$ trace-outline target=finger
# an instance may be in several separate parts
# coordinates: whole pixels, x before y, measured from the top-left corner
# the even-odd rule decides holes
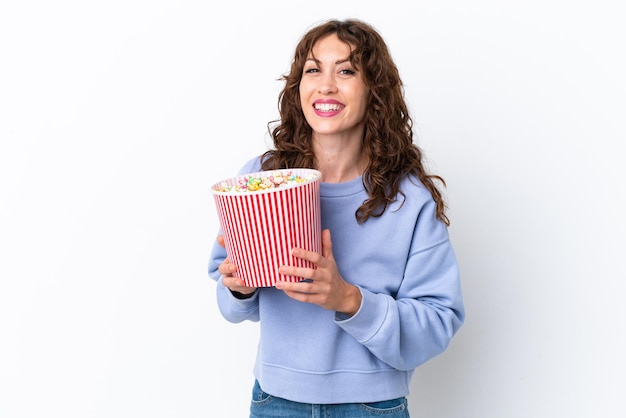
[[[304,279],[313,278],[315,270],[311,268],[302,267],[286,266],[280,266],[278,270],[281,275],[287,276],[291,276],[300,277]]]
[[[278,280],[275,285],[277,289],[285,291],[293,297],[291,294],[294,293],[306,294],[310,294],[314,292],[314,287],[313,283],[309,281],[293,282]]]
[[[225,247],[225,242],[223,236],[224,235],[219,235],[217,238],[217,240],[218,244],[222,246],[223,247]]]
[[[332,245],[331,234],[329,229],[326,229],[322,231],[322,252],[323,256],[327,258],[331,258],[333,257],[332,250]]]
[[[218,271],[222,274],[230,274],[228,275],[235,273],[237,270],[237,266],[234,264],[225,261],[218,267]]]
[[[312,263],[317,265],[322,260],[322,256],[318,253],[313,251],[309,251],[301,248],[293,248],[292,251],[292,255],[301,259],[312,262]]]
[[[234,276],[227,276],[222,279],[223,286],[233,289],[246,288],[245,284],[242,279]]]

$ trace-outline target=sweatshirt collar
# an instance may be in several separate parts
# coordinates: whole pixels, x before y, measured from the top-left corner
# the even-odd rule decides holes
[[[362,175],[350,181],[339,183],[330,183],[320,182],[320,195],[323,197],[336,197],[350,195],[359,193],[364,191],[363,180]]]

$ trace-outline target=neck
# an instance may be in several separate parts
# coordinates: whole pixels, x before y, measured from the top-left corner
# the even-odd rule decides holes
[[[315,152],[317,163],[317,168],[322,174],[321,181],[329,183],[338,183],[352,180],[362,175],[367,165],[367,159],[363,153],[360,140],[358,141],[335,141],[331,142],[319,141],[315,141]]]

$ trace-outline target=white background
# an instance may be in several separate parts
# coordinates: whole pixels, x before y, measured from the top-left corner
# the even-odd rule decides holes
[[[299,2],[284,0],[214,3],[203,1],[26,1],[2,2],[0,16],[0,417],[246,417],[257,334],[256,324],[230,324],[221,318],[214,299],[215,283],[207,277],[207,258],[218,228],[209,186],[234,174],[242,162],[267,147],[266,123],[277,116],[278,79],[289,67],[293,47],[307,28],[325,18],[359,17],[375,25],[387,41],[398,64],[416,126],[416,139],[428,155],[430,167],[447,179],[452,236],[462,269],[468,320],[446,352],[416,370],[408,402],[414,417],[624,417],[624,283],[626,242],[623,147],[626,138],[625,29],[616,1],[382,1]]]

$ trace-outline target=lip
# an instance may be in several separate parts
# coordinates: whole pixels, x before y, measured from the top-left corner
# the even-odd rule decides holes
[[[319,99],[314,101],[312,107],[314,112],[317,116],[324,117],[332,117],[342,112],[345,107],[345,105],[339,101],[332,99]],[[317,109],[318,105],[323,105],[330,106],[332,109]]]

